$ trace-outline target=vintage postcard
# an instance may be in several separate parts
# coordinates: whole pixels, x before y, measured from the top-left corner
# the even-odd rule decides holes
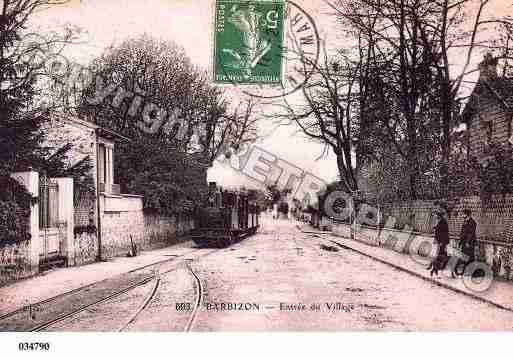
[[[0,332],[32,335],[16,341],[16,352],[53,352],[58,344],[32,333],[122,333],[115,337],[130,342],[129,333],[146,333],[157,341],[160,333],[295,333],[301,332],[362,333],[371,341],[371,332],[510,332],[513,328],[513,4],[502,0],[203,0],[0,0]]]

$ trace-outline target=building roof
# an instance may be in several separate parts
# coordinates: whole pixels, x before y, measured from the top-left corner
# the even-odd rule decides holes
[[[107,139],[111,140],[116,141],[116,140],[126,142],[131,142],[131,139],[120,134],[114,131],[107,129],[103,127],[99,127],[95,130],[99,137],[100,136]]]
[[[50,116],[53,120],[61,121],[85,127],[95,131],[98,136],[111,140],[116,141],[132,142],[130,141],[132,140],[114,131],[97,125],[90,121],[83,120],[76,116],[60,112],[52,112]]]
[[[491,99],[497,103],[503,111],[513,111],[513,78],[498,77],[498,78],[491,80],[485,79],[487,80],[480,79],[476,85],[464,109],[462,116],[464,121],[468,124],[473,114],[481,107],[480,102],[480,98]]]
[[[503,108],[505,110],[509,110],[513,109],[513,79],[506,77],[498,77],[491,80],[483,80],[482,87],[484,87],[486,92],[487,92],[493,96]],[[482,89],[478,90],[477,95],[484,95]]]
[[[463,112],[463,120],[468,123],[474,113],[481,107],[480,98],[485,98],[496,102],[503,111],[513,111],[513,78],[506,76],[502,76],[497,73],[498,58],[489,53],[484,56],[483,61],[479,64],[480,75],[476,85]]]

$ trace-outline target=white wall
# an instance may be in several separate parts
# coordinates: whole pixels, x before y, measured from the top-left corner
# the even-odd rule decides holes
[[[73,265],[75,248],[74,247],[74,211],[73,198],[74,184],[72,178],[54,178],[58,185],[58,192],[59,196],[58,198],[59,208],[58,212],[59,216],[59,222],[66,222],[66,232],[63,239],[63,252],[62,254],[68,257],[68,265]]]

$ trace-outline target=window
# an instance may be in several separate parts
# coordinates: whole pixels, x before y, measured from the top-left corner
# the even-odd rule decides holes
[[[39,188],[39,228],[53,228],[58,226],[58,221],[59,217],[58,210],[59,203],[58,202],[58,187],[57,183],[52,181],[45,176],[40,179]]]
[[[110,189],[113,184],[113,176],[114,178],[113,169],[113,147],[102,143],[98,144],[98,174],[99,182],[105,184],[104,191],[110,192]]]
[[[98,172],[99,182],[102,183],[106,183],[106,147],[102,144],[99,145],[98,158]]]

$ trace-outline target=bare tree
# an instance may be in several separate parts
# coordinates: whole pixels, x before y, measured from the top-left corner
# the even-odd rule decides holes
[[[330,58],[325,51],[322,63],[315,63],[307,58],[301,57],[305,68],[296,71],[311,71],[310,79],[301,89],[301,99],[293,102],[284,98],[282,104],[278,104],[279,109],[277,116],[283,124],[296,124],[306,136],[324,145],[332,150],[336,156],[338,169],[341,182],[345,190],[349,192],[357,190],[358,186],[356,175],[354,146],[359,114],[358,110],[360,91],[359,85],[361,64],[358,60],[351,59],[347,54],[341,51],[336,58]]]
[[[70,0],[4,0],[0,8],[0,84],[0,105],[5,105],[12,92],[19,96],[28,96],[33,100],[34,94],[26,89],[33,89],[36,82],[47,76],[52,69],[48,67],[48,59],[60,54],[66,45],[76,40],[76,28],[68,27],[64,28],[62,32],[49,32],[43,35],[27,32],[29,19],[37,12],[52,6],[63,5]]]
[[[260,107],[258,101],[252,97],[248,97],[239,103],[229,116],[231,125],[231,131],[230,146],[237,151],[242,145],[255,142],[259,138],[258,131],[258,123],[259,119],[256,115],[257,109]]]
[[[418,199],[420,178],[426,170],[426,152],[438,161],[431,161],[440,168],[440,196],[446,198],[449,178],[448,166],[451,148],[451,132],[458,123],[461,110],[465,100],[465,87],[468,75],[473,72],[472,61],[478,49],[494,50],[507,58],[510,54],[509,45],[511,41],[511,17],[486,17],[486,11],[492,2],[488,0],[447,0],[439,1],[417,0],[350,0],[330,4],[344,26],[349,27],[367,49],[364,61],[372,64],[375,103],[382,113],[377,119],[381,125],[379,135],[385,135],[385,139],[409,165],[410,199]],[[501,36],[491,38],[489,33],[492,29]],[[454,65],[454,58],[463,59],[462,63]]]

